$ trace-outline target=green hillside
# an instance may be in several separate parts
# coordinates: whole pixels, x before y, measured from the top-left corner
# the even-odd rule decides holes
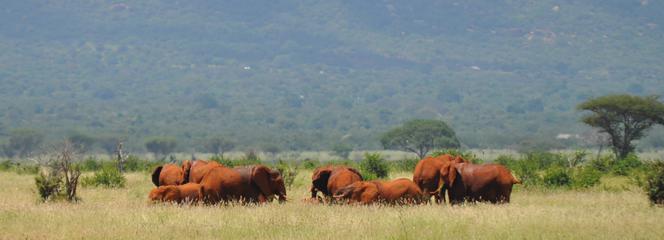
[[[590,97],[611,93],[664,94],[664,2],[643,0],[482,1],[294,1],[231,0],[227,1],[24,1],[3,2],[0,15],[0,139],[6,139],[13,128],[35,128],[52,141],[77,131],[97,136],[115,135],[128,138],[131,148],[141,149],[146,136],[177,136],[179,150],[188,151],[210,136],[221,135],[235,139],[240,147],[259,147],[272,144],[283,150],[326,149],[344,140],[358,149],[380,148],[377,135],[407,120],[417,118],[444,119],[455,129],[462,143],[469,147],[511,147],[532,139],[551,140],[559,133],[580,133],[588,130],[578,120],[576,104]],[[664,132],[660,128],[643,141],[644,146],[664,146]]]

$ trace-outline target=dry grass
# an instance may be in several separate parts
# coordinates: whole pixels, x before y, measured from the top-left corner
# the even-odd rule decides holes
[[[445,206],[391,207],[377,206],[332,206],[304,203],[300,201],[307,195],[307,180],[309,172],[299,174],[294,187],[289,193],[290,201],[284,205],[274,204],[262,206],[189,206],[149,205],[146,200],[147,193],[152,186],[147,174],[128,174],[128,188],[116,190],[97,188],[82,188],[80,194],[84,202],[76,204],[56,203],[38,203],[33,189],[34,181],[32,176],[9,173],[0,173],[0,187],[4,190],[0,197],[0,239],[227,239],[231,238],[290,239],[514,239],[658,239],[664,238],[664,208],[650,207],[644,194],[635,190],[616,192],[596,191],[582,192],[570,191],[536,192],[517,191],[513,196],[513,204],[499,206],[483,205],[453,207]],[[407,172],[398,176],[410,176]]]

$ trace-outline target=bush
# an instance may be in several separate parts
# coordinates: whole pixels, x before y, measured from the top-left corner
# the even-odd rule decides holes
[[[530,164],[534,164],[534,167],[539,170],[547,169],[555,166],[558,167],[564,167],[568,165],[567,158],[562,154],[553,153],[547,152],[530,152],[523,155],[522,161],[526,161]]]
[[[285,186],[289,189],[290,189],[298,173],[298,171],[297,167],[292,164],[287,163],[282,160],[278,160],[277,166],[276,167],[277,169],[280,173],[284,181]]]
[[[316,160],[308,159],[308,158],[301,162],[300,166],[305,169],[312,170],[320,166],[320,161]]]
[[[551,168],[546,170],[543,177],[543,181],[546,186],[552,187],[556,187],[569,186],[572,182],[572,180],[568,172],[568,170],[561,167],[553,167]]]
[[[40,199],[40,200],[45,201],[53,200],[55,199],[64,197],[62,189],[62,178],[53,171],[48,173],[40,172],[38,176],[35,177],[35,182]]]
[[[152,167],[156,164],[146,159],[140,159],[139,157],[132,155],[131,155],[126,158],[124,165],[124,171],[129,172],[133,172],[150,170],[150,171],[155,167]]]
[[[612,171],[613,173],[618,175],[625,176],[632,170],[640,167],[643,165],[642,163],[635,154],[631,153],[628,156],[623,159],[616,161],[614,165],[612,167]]]
[[[601,156],[590,161],[588,162],[589,166],[601,172],[606,173],[612,170],[615,161],[613,155],[604,155],[606,156]]]
[[[100,169],[101,169],[102,165],[98,160],[92,157],[90,157],[86,159],[80,164],[81,166],[81,170],[84,171],[96,171]]]
[[[507,155],[500,155],[494,162],[505,166],[513,172],[522,182],[524,186],[532,186],[537,185],[542,181],[538,173],[539,169],[538,167],[538,163],[532,160],[524,159],[516,159],[511,156]]]
[[[585,167],[581,168],[577,168],[573,176],[572,181],[572,186],[576,188],[589,188],[597,185],[600,181],[602,174],[601,172],[591,167]]]
[[[339,165],[351,167],[358,167],[358,164],[355,162],[351,160],[347,159],[339,159],[335,160],[331,160],[327,162],[329,166],[330,165]]]
[[[5,160],[1,162],[0,163],[0,171],[6,171],[10,170],[13,166],[14,165],[12,161],[10,160]]]
[[[584,150],[576,150],[574,153],[570,154],[570,155],[567,160],[568,162],[568,167],[572,168],[580,165],[584,163],[586,159],[586,157],[590,154]]]
[[[646,178],[645,190],[651,203],[658,205],[664,205],[664,162],[658,161],[648,165],[649,172]]]
[[[74,202],[79,200],[77,193],[79,178],[81,174],[80,165],[74,163],[78,157],[76,156],[73,145],[66,140],[62,145],[58,147],[54,153],[50,156],[44,167],[47,173],[42,172],[37,176],[35,178],[36,187],[42,201],[47,201],[53,199],[58,199],[61,197],[70,202]],[[39,165],[35,168],[39,169]]]
[[[110,188],[120,188],[124,187],[126,183],[126,179],[116,168],[112,167],[104,167],[99,171],[95,172],[93,176],[85,177],[82,178],[81,183],[83,187],[91,186],[98,187],[100,186]]]
[[[34,164],[18,164],[18,163],[14,165],[13,170],[18,174],[30,174],[30,175],[39,173],[40,168],[38,165]]]
[[[516,166],[518,163],[516,159],[509,155],[499,155],[494,161],[494,163],[500,164],[514,170],[516,167]]]
[[[388,176],[389,171],[387,162],[385,161],[379,153],[365,153],[364,158],[360,163],[360,170],[363,176],[368,180],[376,178],[384,178]]]
[[[220,155],[215,155],[210,158],[211,161],[214,161],[224,166],[229,167],[233,167],[235,166],[233,161],[229,158],[224,158]]]

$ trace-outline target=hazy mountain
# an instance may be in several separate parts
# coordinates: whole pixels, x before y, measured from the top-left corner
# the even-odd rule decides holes
[[[378,148],[377,135],[411,118],[434,118],[446,120],[454,127],[464,144],[471,147],[507,147],[528,139],[552,139],[559,133],[578,133],[587,130],[578,120],[577,103],[593,96],[622,92],[642,95],[664,94],[664,2],[647,0],[479,1],[294,1],[233,0],[229,1],[26,1],[6,1],[0,11],[0,130],[4,139],[13,128],[34,128],[55,139],[74,131],[97,135],[126,135],[135,148],[141,148],[145,137],[156,135],[176,136],[181,150],[189,150],[201,140],[213,135],[224,135],[236,139],[240,146],[253,147],[274,144],[283,149],[325,149],[340,141],[347,141],[357,148]],[[660,131],[652,135],[661,143],[664,136]]]

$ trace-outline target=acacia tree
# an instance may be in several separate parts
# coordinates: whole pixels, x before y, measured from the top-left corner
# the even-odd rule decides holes
[[[593,127],[600,128],[600,131],[609,135],[612,149],[618,159],[622,159],[635,150],[632,141],[642,138],[645,134],[647,129],[651,128],[654,124],[664,124],[664,103],[658,102],[659,96],[644,96],[646,97],[627,95],[609,95],[591,99],[578,105],[576,109],[591,112],[590,114],[583,116],[581,121]]]
[[[453,129],[448,126],[445,122],[438,120],[427,120],[419,119],[409,121],[405,123],[400,127],[395,128],[385,133],[381,136],[380,141],[385,149],[403,150],[417,154],[419,158],[424,158],[430,150],[437,148],[458,148],[460,144]]]

